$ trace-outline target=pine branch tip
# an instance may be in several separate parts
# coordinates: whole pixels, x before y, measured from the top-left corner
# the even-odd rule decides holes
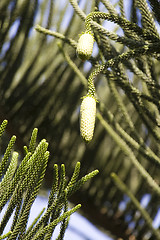
[[[8,124],[8,120],[4,119],[6,120],[3,120],[2,125],[7,125]]]
[[[98,174],[99,172],[99,170],[97,169],[92,172],[93,174],[94,172],[94,176]]]
[[[76,164],[76,167],[80,167],[81,165],[82,164],[78,161]]]
[[[117,175],[113,172],[110,174],[111,178],[115,178]]]

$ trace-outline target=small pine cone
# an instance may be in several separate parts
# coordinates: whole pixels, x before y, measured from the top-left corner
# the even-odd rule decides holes
[[[85,33],[81,35],[78,41],[77,48],[77,53],[80,59],[85,60],[89,59],[91,57],[93,49],[94,39],[93,35],[89,33]]]
[[[88,96],[84,98],[81,104],[80,113],[80,130],[82,138],[87,142],[91,141],[93,136],[95,123],[96,109],[96,102],[95,98],[91,97],[92,96]]]

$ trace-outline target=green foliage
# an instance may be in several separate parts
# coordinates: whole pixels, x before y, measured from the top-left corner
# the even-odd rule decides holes
[[[1,166],[4,166],[4,158],[7,170],[3,172],[2,180],[0,184],[0,211],[6,206],[7,207],[0,224],[0,229],[1,239],[6,238],[10,240],[17,239],[51,239],[53,233],[56,226],[61,222],[61,229],[57,239],[63,239],[69,220],[69,216],[80,208],[80,204],[77,205],[70,210],[68,210],[68,198],[79,189],[87,181],[98,173],[98,169],[83,177],[78,180],[80,169],[80,162],[77,163],[71,180],[67,183],[66,178],[65,167],[62,163],[59,177],[58,165],[54,164],[53,183],[49,197],[47,209],[42,209],[31,225],[27,228],[27,224],[31,208],[33,203],[36,198],[44,178],[49,157],[48,144],[44,138],[37,146],[37,134],[38,130],[34,129],[30,140],[29,147],[25,147],[25,155],[18,167],[18,153],[12,150],[15,137],[12,137],[9,143],[3,158],[1,160]],[[8,234],[2,235],[6,225],[11,217],[12,213],[14,213],[13,221],[11,226],[11,230]],[[1,125],[1,129],[5,130],[6,124],[6,120]]]
[[[141,214],[145,220],[150,229],[153,231],[154,235],[157,238],[155,239],[160,239],[160,232],[159,230],[154,228],[153,225],[153,224],[152,220],[147,212],[140,204],[129,189],[126,186],[115,173],[112,173],[111,176],[113,180],[119,189],[130,197],[131,200],[136,207],[141,213]]]
[[[94,37],[97,41],[99,53],[97,60],[96,65],[92,62],[92,57],[90,60],[95,68],[88,77],[88,87],[87,94],[91,94],[94,98],[96,92],[94,85],[95,78],[102,72],[108,78],[109,85],[115,99],[130,130],[135,132],[139,139],[140,139],[125,106],[122,101],[115,87],[115,84],[122,88],[127,96],[135,107],[140,117],[146,125],[148,129],[157,141],[159,141],[159,130],[154,130],[151,126],[152,123],[155,128],[159,127],[158,116],[158,111],[156,119],[152,112],[159,110],[159,94],[156,89],[158,83],[151,76],[151,58],[154,57],[154,61],[159,58],[160,37],[156,28],[154,20],[146,2],[140,0],[136,2],[136,7],[138,7],[141,12],[142,27],[126,19],[123,7],[123,1],[120,0],[121,16],[116,13],[116,11],[109,7],[109,3],[107,3],[106,7],[110,13],[94,11],[85,16],[75,1],[70,1],[74,9],[83,21],[85,20],[85,33],[94,33]],[[130,136],[127,133],[119,124],[114,121],[111,113],[105,109],[102,100],[99,100],[99,109],[101,112],[97,113],[97,117],[102,125],[120,148],[124,154],[128,157],[144,179],[157,195],[160,196],[160,187],[138,160],[135,155],[128,142],[133,148],[141,149],[141,153],[150,161],[155,161],[159,168],[160,161],[159,158],[141,139],[139,144]],[[156,237],[156,239],[160,239],[160,233],[152,227],[152,221],[148,214],[140,206],[129,190],[124,190],[130,197],[137,209],[139,210]],[[142,92],[128,81],[124,67],[128,67],[132,71],[140,77],[141,74],[142,81],[145,81],[145,85],[142,90]],[[123,38],[113,33],[109,34],[100,23],[100,19],[108,20],[117,24],[120,26],[124,33]],[[123,44],[127,47],[127,51],[121,52],[116,52],[116,48],[112,53],[112,48],[109,41],[106,36]],[[145,58],[145,65],[142,70],[138,70],[136,62],[130,61],[132,58],[141,62],[140,57]],[[82,79],[76,67],[63,51],[65,57],[69,64],[77,74]],[[48,34],[47,30],[37,25],[36,30],[43,32],[41,33]],[[119,187],[123,184],[119,179],[114,177]],[[109,122],[100,114],[106,114],[110,117]],[[105,49],[107,45],[109,55],[108,57]],[[88,48],[90,48],[90,44],[86,39],[86,44],[89,44]],[[146,77],[139,71],[146,73]],[[114,124],[114,128],[111,125],[111,120]],[[120,188],[121,190],[128,189],[124,187]],[[101,42],[99,36],[101,36],[103,40]],[[61,40],[66,41],[64,36]],[[114,129],[119,130],[118,134]],[[107,70],[111,67],[111,71]],[[113,173],[112,176],[116,176]],[[143,92],[144,87],[145,92]]]
[[[50,143],[50,147],[54,152],[55,162],[65,162],[70,178],[74,170],[75,162],[81,161],[81,169],[84,174],[96,167],[101,171],[95,180],[91,180],[83,189],[76,192],[72,201],[76,203],[80,198],[82,203],[82,209],[93,222],[111,232],[114,236],[126,239],[133,238],[140,239],[159,239],[159,230],[153,228],[152,223],[159,209],[160,182],[159,178],[160,156],[159,152],[160,134],[160,108],[159,104],[160,94],[159,73],[160,55],[160,38],[158,30],[160,21],[159,13],[160,5],[159,0],[133,0],[127,1],[121,0],[111,1],[106,0],[85,1],[83,9],[80,1],[72,0],[66,1],[62,7],[62,1],[43,0],[42,2],[29,0],[19,1],[10,0],[8,1],[2,0],[0,4],[0,12],[2,17],[0,21],[1,28],[0,43],[2,50],[0,57],[0,98],[0,111],[11,123],[10,129],[14,129],[21,141],[17,146],[21,149],[29,140],[29,133],[33,127],[38,127],[40,131],[39,136],[48,139]],[[95,131],[92,141],[88,144],[83,143],[79,133],[79,109],[82,96],[86,96],[88,92],[97,99],[97,115]],[[86,63],[79,60],[76,53],[79,34],[87,31],[94,35],[95,43],[95,51]],[[52,201],[56,203],[56,197],[66,190],[64,180],[58,182],[58,166],[54,165],[54,181],[49,199],[48,210],[52,205]],[[15,174],[14,163],[10,165],[11,172],[7,174],[3,185],[15,176],[16,185],[22,172],[22,168]],[[68,194],[64,193],[64,208],[67,209],[67,203],[65,199],[85,181],[85,177],[80,181],[76,181],[73,189],[67,188]],[[32,147],[25,147],[24,167],[36,150],[34,143]],[[5,172],[8,163],[6,159],[13,144],[12,140],[3,161],[0,171]],[[10,28],[20,19],[16,35],[10,35]],[[146,195],[150,197],[144,210],[140,204]],[[66,218],[63,222],[60,239],[62,237],[68,221]],[[60,178],[64,179],[65,173],[64,165],[62,164]],[[4,196],[6,200],[13,194],[13,184],[8,194]],[[125,2],[130,2],[131,7],[126,13]],[[13,153],[11,160],[17,162],[17,153]],[[16,211],[16,216],[21,206],[20,199]],[[60,213],[56,210],[52,219]],[[15,197],[18,199],[22,196],[15,193]],[[66,14],[70,17],[67,25]],[[73,11],[67,13],[71,6]],[[42,227],[39,237],[43,235]],[[52,232],[47,233],[46,240]],[[127,193],[129,200],[125,201]],[[47,181],[51,182],[50,175]],[[31,142],[35,142],[34,136]],[[111,177],[116,184],[114,186]],[[121,209],[121,204],[125,206]]]

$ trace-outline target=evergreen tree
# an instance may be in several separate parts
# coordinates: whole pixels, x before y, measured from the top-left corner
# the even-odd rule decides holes
[[[36,1],[26,0],[21,1],[7,0],[1,0],[0,7],[0,24],[1,28],[0,41],[0,103],[1,119],[9,119],[8,135],[16,135],[19,140],[17,144],[18,150],[22,152],[23,147],[29,140],[32,129],[38,126],[40,138],[46,138],[49,143],[49,150],[54,152],[54,163],[66,163],[67,175],[71,177],[75,164],[80,161],[83,176],[94,169],[99,169],[100,174],[71,197],[72,202],[82,204],[82,210],[92,222],[110,231],[114,238],[131,239],[160,239],[160,230],[153,227],[153,222],[159,209],[160,180],[159,175],[160,159],[159,155],[160,127],[159,105],[160,91],[159,79],[160,41],[159,28],[160,20],[159,16],[160,4],[158,0],[130,0],[126,10],[126,1],[120,0],[115,1],[107,0],[83,1],[69,0],[64,2],[51,0]],[[53,161],[49,161],[46,178],[49,187],[51,173],[53,172]],[[146,195],[149,200],[145,208],[141,204]],[[81,132],[79,125],[79,110],[81,106]],[[93,111],[90,117],[89,110]]]

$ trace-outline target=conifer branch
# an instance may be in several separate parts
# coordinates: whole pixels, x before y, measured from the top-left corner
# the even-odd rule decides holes
[[[7,170],[1,182],[0,183],[0,195],[1,197],[6,190],[6,187],[7,189],[9,185],[17,168],[18,162],[18,153],[14,151],[12,155],[11,161],[8,168],[7,169]]]
[[[14,229],[19,217],[21,206],[22,208],[22,195],[21,198],[19,200],[18,202],[17,200],[16,207],[13,220],[11,227],[11,231],[13,232],[13,228]]]
[[[61,226],[60,232],[59,235],[56,240],[63,240],[65,232],[69,223],[69,220],[70,216],[67,217],[67,218],[62,221]],[[67,192],[66,190],[65,198],[64,213],[68,211],[68,205],[67,196]]]
[[[101,1],[109,12],[112,14],[117,14],[117,12],[115,8],[110,2],[109,0],[101,0]]]
[[[45,232],[49,232],[52,231],[53,227],[54,229],[56,225],[57,227],[58,223],[59,223],[65,219],[67,218],[81,207],[81,205],[79,204],[73,208],[65,213],[61,216],[56,219],[45,227],[38,232],[33,239],[34,240],[43,239],[45,234],[47,233]]]
[[[30,210],[33,203],[37,195],[38,191],[40,187],[45,174],[46,169],[49,155],[49,152],[46,152],[43,159],[40,159],[41,164],[42,163],[41,167],[41,171],[39,173],[39,177],[35,175],[35,179],[33,180],[33,184],[31,180],[31,185],[28,186],[28,190],[20,213],[18,221],[14,228],[13,232],[9,239],[10,240],[15,240],[19,233],[21,233],[21,238],[23,238],[24,233],[29,215]]]
[[[15,190],[15,189],[17,185],[20,180],[21,177],[24,176],[23,173],[25,174],[28,169],[28,164],[26,164],[28,161],[31,155],[31,153],[28,153],[23,160],[20,165],[13,179],[10,184],[6,190],[5,194],[0,196],[0,209],[1,211],[3,207],[10,197]]]
[[[75,42],[73,39],[65,37],[63,34],[49,30],[40,26],[41,25],[36,25],[35,30],[46,35],[49,35],[60,39],[69,44],[74,48],[78,47],[77,46],[76,40]]]
[[[59,42],[58,46],[64,57],[71,68],[72,68],[79,78],[84,86],[87,87],[87,80],[82,73],[77,67],[76,65],[71,59],[67,52],[63,49],[61,44]]]
[[[130,117],[124,104],[123,103],[121,98],[116,89],[114,82],[112,78],[114,78],[114,76],[110,74],[109,80],[108,82],[113,95],[121,111],[124,118],[124,119],[129,127],[129,128],[133,130],[134,128],[133,122],[132,121]]]
[[[68,225],[69,216],[81,206],[79,205],[68,211],[68,190],[71,194],[72,187],[76,191],[89,179],[95,175],[96,175],[97,171],[90,173],[80,180],[77,179],[79,175],[80,167],[79,161],[76,166],[72,177],[67,186],[66,182],[65,167],[64,163],[61,165],[60,176],[60,180],[59,182],[58,167],[56,163],[54,166],[54,180],[51,192],[49,197],[47,210],[42,217],[42,213],[46,210],[43,209],[27,230],[27,223],[31,207],[37,195],[44,178],[45,173],[49,156],[49,152],[47,150],[48,144],[44,138],[36,148],[37,129],[33,129],[31,138],[27,152],[19,167],[17,168],[18,153],[13,151],[11,162],[0,185],[3,192],[1,192],[1,210],[9,199],[9,203],[6,211],[0,224],[0,232],[2,233],[14,209],[15,209],[14,218],[12,223],[11,230],[8,234],[1,236],[1,240],[6,237],[10,240],[23,239],[27,240],[32,239],[50,239],[54,230],[56,225],[61,221],[61,229],[58,238],[59,240],[63,238],[65,231]],[[75,188],[76,183],[80,181],[79,186]],[[8,181],[10,182],[9,186],[5,186]]]
[[[148,5],[146,1],[147,0],[136,0],[136,4],[140,10],[142,15],[142,23],[144,27],[144,29],[148,29],[151,33],[153,35],[158,38],[160,38],[157,30],[155,24],[153,17],[150,11],[149,10]]]
[[[13,146],[14,146],[16,140],[16,136],[13,136],[10,141],[7,148],[5,154],[4,152],[4,157],[3,157],[1,162],[0,165],[0,178],[2,177],[2,173],[3,174],[6,167],[7,163],[9,160],[10,154],[11,156],[11,151],[13,150]]]
[[[35,151],[36,147],[37,136],[38,130],[37,128],[33,128],[35,129],[33,130],[29,144],[29,148],[28,151],[32,153]]]
[[[139,47],[140,47],[144,45],[145,44],[145,40],[137,38],[138,37],[133,36],[132,38],[130,37],[125,36],[121,36],[117,34],[114,32],[108,30],[101,25],[94,21],[91,21],[91,26],[102,35],[104,36],[102,37],[106,36],[110,39],[125,45],[129,47],[130,48],[136,49],[134,48]]]
[[[134,31],[134,33],[141,37],[145,40],[151,40],[157,42],[159,39],[159,37],[155,36],[149,32],[149,30],[144,29],[140,28],[137,24],[132,23],[126,19],[118,15],[110,14],[102,12],[92,12],[88,14],[85,21],[85,32],[90,32],[92,31],[91,22],[94,18],[100,18],[108,20],[113,22],[119,24],[124,31],[128,31],[129,30]]]
[[[4,239],[10,236],[12,233],[10,230],[9,232],[5,234],[2,236],[0,236],[0,240]]]
[[[120,148],[129,158],[140,173],[147,182],[150,187],[155,191],[158,196],[160,196],[160,187],[158,185],[151,176],[143,167],[138,161],[135,156],[133,152],[130,148],[124,141],[113,129],[104,119],[100,113],[97,113],[97,116],[101,123],[105,129],[111,136]]]
[[[123,129],[119,123],[114,120],[115,118],[113,114],[108,110],[106,109],[104,104],[102,103],[104,102],[99,101],[99,104],[98,104],[100,112],[104,114],[107,119],[110,125],[111,123],[115,129],[125,141],[125,142],[130,144],[135,150],[141,153],[144,157],[145,158],[154,164],[155,164],[158,166],[160,166],[160,158],[146,145],[144,141],[139,135],[135,128],[134,127],[133,131],[137,139],[137,141]]]
[[[54,164],[53,171],[53,181],[52,188],[50,192],[48,203],[47,210],[51,205],[53,201],[54,203],[54,199],[55,200],[58,189],[59,174],[58,173],[58,165],[56,164]]]
[[[67,192],[68,198],[70,196],[75,192],[87,181],[91,178],[98,174],[99,172],[100,171],[97,170],[93,171],[85,176],[83,177],[75,183],[72,187],[73,188],[69,187],[67,190]]]
[[[8,122],[9,121],[5,120],[1,123],[0,130],[0,138],[4,132],[6,127],[8,123]]]
[[[77,163],[74,170],[73,174],[70,181],[69,182],[67,186],[66,191],[68,191],[68,189],[72,187],[76,182],[79,176],[80,170],[80,162],[77,162]]]
[[[6,211],[1,222],[0,226],[0,231],[4,231],[3,230],[11,215],[16,205],[16,203],[22,200],[22,195],[26,189],[26,188],[30,189],[34,183],[39,173],[41,166],[40,164],[39,166],[39,161],[43,162],[43,158],[48,146],[48,143],[46,143],[46,140],[42,140],[38,146],[37,147],[33,155],[31,156],[29,168],[26,175],[22,179],[22,175],[19,184],[17,184],[13,194]],[[9,236],[14,239],[17,235],[18,231],[17,229],[15,233],[15,230],[13,236]],[[38,187],[40,186],[38,185],[37,185]]]
[[[149,0],[149,2],[153,11],[152,11],[158,22],[160,23],[160,19],[159,15],[160,9],[160,4],[159,0]]]
[[[116,223],[125,226],[125,230],[120,227],[121,238],[129,239],[129,224],[124,221],[130,206],[130,202],[120,217],[116,214],[119,203],[129,190],[123,183],[118,187],[123,194],[116,194],[116,188],[112,185],[108,176],[112,171],[117,173],[123,181],[129,183],[138,199],[142,199],[150,186],[153,195],[147,207],[150,211],[150,219],[145,213],[137,201],[136,208],[131,211],[131,219],[136,225],[131,234],[137,233],[137,238],[143,238],[148,231],[146,226],[139,225],[135,211],[140,209],[142,213],[141,217],[147,220],[151,237],[159,239],[159,231],[153,229],[152,221],[158,208],[158,203],[153,200],[160,195],[160,189],[156,181],[160,164],[159,149],[160,136],[159,71],[160,49],[160,37],[155,24],[154,15],[159,22],[159,13],[160,5],[158,0],[133,0],[131,6],[130,21],[126,19],[125,12],[126,2],[122,0],[117,1],[113,6],[109,0],[93,1],[91,6],[85,1],[86,10],[90,9],[94,11],[86,15],[84,11],[80,9],[79,0],[69,0],[74,10],[67,27],[63,28],[63,23],[69,3],[65,3],[58,15],[58,21],[53,22],[57,10],[52,0],[48,0],[41,3],[37,0],[33,1],[24,0],[12,5],[13,0],[1,0],[0,9],[2,16],[1,23],[0,48],[3,52],[0,56],[1,90],[1,111],[10,117],[13,125],[19,134],[26,139],[33,124],[42,127],[40,133],[48,131],[52,132],[59,126],[60,133],[52,146],[56,146],[55,155],[59,154],[59,145],[61,141],[60,149],[64,149],[62,155],[65,159],[69,156],[68,161],[72,161],[74,156],[83,164],[86,172],[90,167],[89,160],[95,163],[101,159],[98,163],[103,172],[99,180],[91,183],[87,195],[90,199],[90,204],[93,208],[93,219],[112,231],[118,238]],[[80,165],[78,161],[70,180],[66,181],[65,165],[61,164],[60,171],[57,164],[54,165],[53,185],[49,196],[47,208],[27,230],[26,226],[30,210],[44,177],[49,152],[47,151],[48,143],[44,140],[36,144],[37,130],[33,130],[29,146],[24,146],[25,156],[17,167],[18,155],[13,148],[6,155],[1,162],[0,169],[1,180],[0,187],[0,211],[8,201],[8,206],[1,222],[0,232],[2,232],[14,211],[14,218],[10,234],[6,239],[50,239],[56,226],[54,223],[68,212],[68,199],[91,176],[97,175],[97,170],[79,179]],[[76,74],[88,92],[82,102],[86,104],[81,109],[82,128],[81,135],[87,143],[92,139],[95,124],[96,102],[104,117],[98,112],[97,117],[100,121],[96,123],[95,141],[88,145],[81,143],[78,152],[73,148],[80,140],[76,128],[79,106],[79,101],[83,88],[77,81]],[[71,58],[65,49],[65,43],[69,44],[78,54],[82,60],[89,60],[93,68],[90,75],[90,67],[86,70],[87,63],[80,62],[80,70],[76,65],[76,58],[75,51]],[[66,218],[61,218],[61,229],[57,240],[63,239],[69,219],[66,214]],[[70,37],[76,38],[83,24],[85,28],[81,40],[87,39],[89,46],[82,41],[78,52],[78,43]],[[50,41],[48,35],[60,39],[64,43],[58,46],[66,62],[64,62],[56,47],[56,41]],[[32,104],[33,100],[40,108],[34,108],[35,114],[28,116],[26,112],[27,106]],[[105,19],[117,26],[113,32],[102,26]],[[40,19],[39,24],[34,28],[41,34],[29,34],[35,20]],[[16,35],[10,38],[10,30],[14,23],[18,23]],[[131,184],[133,171],[140,173],[138,182],[134,174],[134,184]],[[0,138],[7,124],[6,119],[0,127]],[[73,132],[68,124],[62,120],[67,111],[67,122],[72,125]],[[107,12],[97,12],[101,9],[100,2],[105,6]],[[106,201],[114,215],[109,217]],[[118,176],[112,174],[113,180],[119,184]],[[51,133],[48,132],[46,138],[52,139]],[[101,150],[105,150],[106,142],[109,148],[101,154]],[[114,226],[109,227],[112,216]],[[122,37],[117,33],[123,29]],[[151,5],[152,11],[148,8],[148,1]],[[51,26],[58,32],[50,31]],[[85,207],[91,218],[92,213]],[[41,9],[37,19],[37,9]],[[33,50],[33,58],[28,49]],[[86,74],[81,73],[84,67]],[[107,216],[109,221],[104,225]],[[93,56],[91,50],[96,50]],[[110,135],[105,135],[105,129]],[[118,157],[119,161],[112,161]],[[7,132],[11,134],[12,128]],[[42,111],[39,117],[39,109]],[[64,34],[59,33],[62,29]],[[93,48],[94,39],[96,43]],[[9,46],[7,50],[5,43]],[[22,122],[26,123],[21,127]],[[110,141],[110,137],[115,141]],[[130,197],[134,203],[134,198]],[[136,169],[132,168],[133,164]],[[4,238],[4,234],[0,239]]]
[[[144,219],[145,219],[146,223],[150,229],[151,229],[157,240],[159,240],[160,238],[160,232],[159,230],[154,228],[153,226],[153,222],[150,216],[146,210],[142,207],[136,198],[129,189],[121,180],[115,173],[111,173],[111,176],[114,182],[119,189],[124,193],[128,195],[136,208],[137,209],[139,210]]]
[[[45,208],[43,208],[38,215],[33,221],[32,223],[28,228],[26,232],[27,235],[33,228],[37,223],[39,219],[40,219],[43,214],[45,210]]]
[[[70,4],[71,4],[75,11],[82,20],[85,21],[86,15],[80,8],[78,5],[76,0],[69,0]]]
[[[123,0],[119,0],[120,12],[122,17],[125,18],[125,13],[124,9]]]

